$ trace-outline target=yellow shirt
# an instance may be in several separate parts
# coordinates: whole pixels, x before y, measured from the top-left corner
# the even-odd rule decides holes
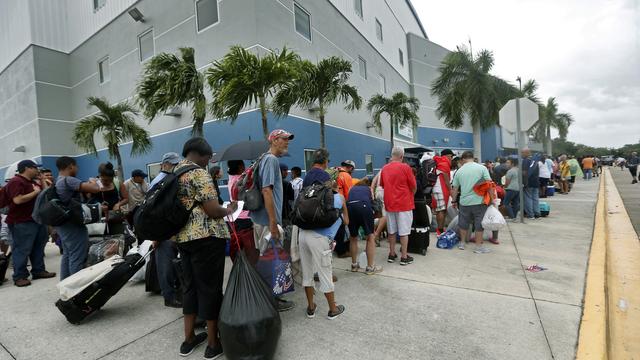
[[[564,178],[569,178],[571,175],[569,162],[565,160],[560,163],[560,169],[561,177]]]

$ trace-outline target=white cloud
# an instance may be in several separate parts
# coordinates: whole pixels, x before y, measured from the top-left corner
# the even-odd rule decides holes
[[[637,141],[640,137],[640,0],[526,0],[510,1],[488,0],[452,0],[439,2],[422,0],[413,0],[414,4],[430,39],[450,49],[467,42],[471,38],[474,51],[485,48],[493,51],[496,61],[493,73],[513,83],[518,75],[525,79],[535,78],[540,84],[539,95],[544,100],[552,95],[556,97],[562,111],[571,113],[576,121],[569,131],[569,140],[596,146],[619,146]]]

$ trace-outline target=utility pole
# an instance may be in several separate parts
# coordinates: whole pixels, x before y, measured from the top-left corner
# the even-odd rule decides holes
[[[518,164],[518,168],[519,188],[520,188],[519,193],[520,207],[519,205],[520,218],[520,222],[524,224],[524,189],[523,166],[523,161],[522,157],[521,152],[524,147],[523,137],[521,127],[520,96],[516,100],[516,140],[517,148]],[[520,83],[520,92],[521,90],[521,78],[518,76],[516,80]]]

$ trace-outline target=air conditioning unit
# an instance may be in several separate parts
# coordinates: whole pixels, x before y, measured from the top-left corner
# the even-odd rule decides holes
[[[179,117],[181,116],[182,112],[182,111],[181,107],[177,106],[170,108],[165,111],[164,115],[168,116]]]

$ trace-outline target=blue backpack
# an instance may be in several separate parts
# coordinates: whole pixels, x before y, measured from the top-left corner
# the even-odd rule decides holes
[[[548,216],[550,212],[550,205],[546,202],[541,202],[539,203],[540,213],[542,217],[544,217]]]

